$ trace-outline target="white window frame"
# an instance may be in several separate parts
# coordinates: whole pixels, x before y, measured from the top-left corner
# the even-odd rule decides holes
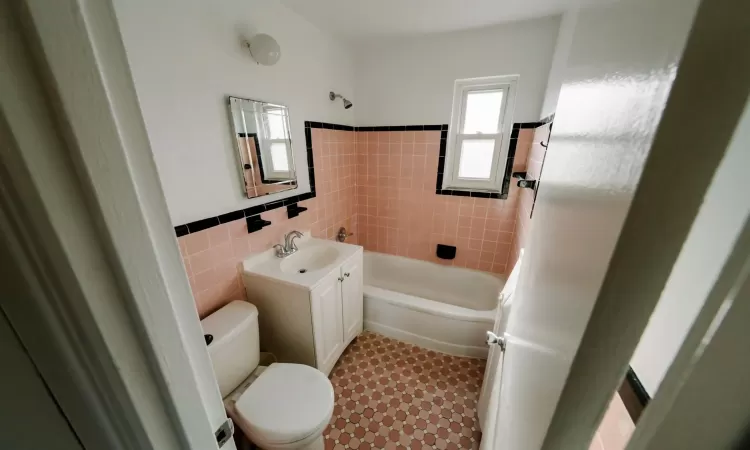
[[[265,108],[269,106],[275,108],[284,108],[282,105],[264,104],[264,108],[261,114],[255,116],[260,119],[257,123],[257,129],[262,131],[263,138],[260,143],[260,152],[264,171],[265,179],[271,181],[287,181],[294,176],[292,150],[290,134],[290,126],[288,114],[284,113],[280,114],[283,118],[288,136],[281,139],[270,139],[270,133],[269,126],[265,118],[268,113]],[[275,143],[283,143],[286,147],[287,159],[290,170],[284,171],[275,170],[271,149],[271,145]]]
[[[501,193],[506,169],[517,87],[519,75],[508,75],[456,80],[454,88],[452,112],[446,149],[442,189],[453,190],[479,190]],[[462,129],[466,107],[466,98],[469,93],[488,90],[497,91],[503,91],[503,104],[499,119],[499,132],[491,134],[462,134]],[[491,175],[489,180],[466,179],[458,177],[461,143],[467,139],[480,139],[484,137],[496,139],[492,162]]]

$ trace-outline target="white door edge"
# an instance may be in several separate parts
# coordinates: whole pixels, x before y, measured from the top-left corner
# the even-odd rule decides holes
[[[0,104],[3,114],[1,163],[7,170],[0,182],[0,225],[3,229],[4,251],[25,275],[4,286],[20,295],[2,298],[2,306],[79,437],[86,448],[217,449],[214,431],[227,419],[202,338],[199,322],[153,161],[111,3],[64,0],[52,4],[35,0],[20,1],[18,10],[3,2],[3,36],[13,36],[0,46],[7,75],[0,82]],[[231,441],[224,448],[233,449]]]

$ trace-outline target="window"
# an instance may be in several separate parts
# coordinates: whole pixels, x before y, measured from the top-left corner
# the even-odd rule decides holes
[[[503,177],[505,173],[515,97],[515,90],[518,76],[507,76],[456,80],[454,91],[452,116],[449,130],[443,179],[443,189],[472,190],[498,192],[502,190]]]
[[[267,179],[276,180],[283,180],[287,179],[291,176],[289,164],[291,147],[289,139],[288,120],[284,109],[271,105],[265,105],[263,113],[263,126],[265,134],[267,138],[264,142],[265,148],[262,149],[262,156],[264,167],[268,168],[265,175]]]

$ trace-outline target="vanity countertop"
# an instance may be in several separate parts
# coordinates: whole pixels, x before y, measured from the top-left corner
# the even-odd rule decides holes
[[[243,272],[250,275],[254,275],[309,289],[315,288],[317,284],[333,271],[338,270],[342,263],[357,253],[364,251],[361,246],[334,241],[309,237],[309,232],[304,232],[302,238],[296,240],[298,251],[289,256],[282,258],[276,257],[274,248],[252,255],[243,261]]]

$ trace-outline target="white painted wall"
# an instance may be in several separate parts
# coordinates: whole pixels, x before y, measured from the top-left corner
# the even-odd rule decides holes
[[[574,8],[563,14],[558,33],[545,93],[540,118],[546,117],[555,112],[564,78],[564,73],[571,47],[575,27],[578,15],[578,9]]]
[[[516,74],[520,74],[514,121],[535,121],[539,118],[560,23],[559,15],[546,18],[512,23],[475,30],[425,35],[416,37],[381,39],[359,46],[356,56],[356,98],[354,108],[358,124],[367,126],[450,123],[453,87],[455,80],[461,78]]]
[[[355,109],[344,110],[340,101],[334,104],[328,100],[328,90],[340,92],[357,105],[353,85],[353,62],[348,49],[279,3],[256,0],[224,0],[218,3],[195,0],[113,0],[145,122],[173,224],[177,225],[308,191],[303,122],[309,120],[353,124]],[[230,119],[225,97],[229,95],[276,102],[289,106],[296,164],[299,168],[300,189],[259,199],[245,199],[235,148],[230,135]],[[242,36],[250,36],[259,32],[269,33],[280,43],[282,55],[276,66],[258,66],[240,44]]]
[[[652,315],[631,361],[631,366],[650,395],[654,395],[716,280],[745,222],[750,216],[750,180],[745,172],[750,163],[750,108],[746,108],[743,118],[707,193],[704,201],[672,271],[656,308]]]

